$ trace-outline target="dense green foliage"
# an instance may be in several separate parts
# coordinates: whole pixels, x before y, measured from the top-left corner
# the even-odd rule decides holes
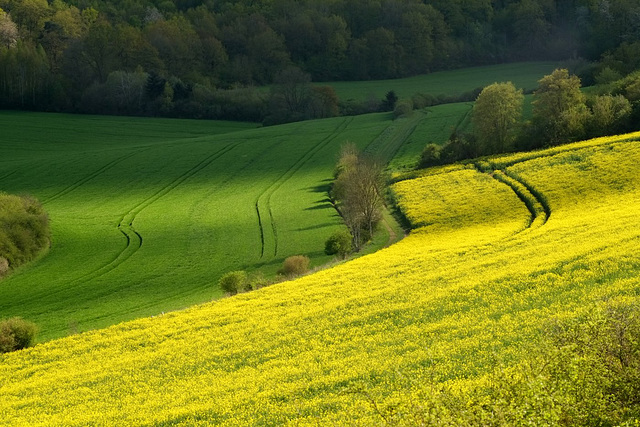
[[[7,273],[9,268],[15,268],[33,259],[50,244],[50,236],[49,219],[40,202],[31,197],[22,197],[0,193],[0,277]]]
[[[232,295],[247,290],[248,278],[246,271],[233,271],[225,274],[219,279],[218,284],[221,290],[227,293]]]
[[[278,73],[290,66],[298,67],[315,81],[385,79],[467,66],[537,59],[565,59],[577,54],[589,60],[603,59],[603,66],[589,73],[603,78],[612,73],[627,74],[640,62],[640,43],[635,18],[638,6],[627,0],[607,1],[606,7],[589,0],[577,0],[569,2],[518,0],[500,2],[425,0],[340,0],[329,2],[286,0],[263,2],[227,0],[134,0],[130,1],[60,0],[0,0],[0,107],[130,114],[146,114],[236,119],[262,119],[266,115],[260,93],[240,88],[273,83]]]
[[[521,90],[517,90],[513,84],[509,83],[495,83],[484,88],[478,97],[473,107],[472,118],[475,134],[479,145],[483,146],[483,151],[487,153],[499,153],[507,151],[513,148],[513,142],[515,138],[515,128],[522,116],[522,107],[524,98]]]
[[[473,105],[468,124],[459,123],[452,127],[449,139],[441,145],[428,140],[421,153],[417,167],[421,168],[467,160],[482,156],[519,150],[528,150],[563,144],[581,139],[637,130],[640,125],[640,91],[640,72],[636,71],[623,78],[594,86],[585,91],[581,86],[581,79],[567,70],[560,68],[540,79],[538,87],[531,96],[523,97],[511,82],[495,83],[484,88]]]
[[[0,321],[0,353],[5,353],[29,347],[34,344],[37,331],[37,328],[35,324],[17,317],[12,318]]]
[[[328,255],[337,255],[341,258],[344,258],[351,253],[353,249],[352,244],[352,237],[350,233],[346,230],[340,230],[333,233],[325,243],[325,253]]]

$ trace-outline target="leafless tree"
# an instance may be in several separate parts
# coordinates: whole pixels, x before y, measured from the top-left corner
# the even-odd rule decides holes
[[[343,148],[341,157],[338,163],[336,180],[334,184],[334,195],[339,210],[352,235],[354,249],[359,250],[362,246],[372,235],[376,225],[381,219],[380,209],[383,202],[382,195],[384,183],[384,168],[382,163],[361,153],[354,156],[353,146],[347,146]]]

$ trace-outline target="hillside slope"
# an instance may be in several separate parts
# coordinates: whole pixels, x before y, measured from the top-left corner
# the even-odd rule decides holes
[[[167,315],[135,321],[50,342],[17,353],[0,356],[0,423],[7,425],[29,424],[205,424],[209,423],[273,425],[291,423],[307,424],[350,423],[361,425],[384,423],[385,408],[416,400],[422,385],[442,382],[461,390],[474,387],[501,362],[510,366],[526,358],[526,344],[537,342],[548,319],[575,316],[601,300],[639,300],[640,187],[640,133],[577,143],[552,150],[495,158],[479,164],[427,170],[422,177],[397,183],[394,189],[407,216],[419,226],[409,237],[385,250],[309,276]]]
[[[12,113],[4,112],[0,116],[5,132],[0,142],[0,188],[16,194],[31,194],[41,200],[51,218],[52,246],[48,256],[7,278],[0,285],[0,312],[2,317],[21,316],[40,324],[43,340],[205,302],[223,295],[216,282],[228,270],[260,271],[272,277],[287,256],[302,254],[311,257],[314,267],[332,259],[323,253],[325,239],[341,226],[341,220],[326,197],[339,147],[348,139],[363,149],[393,123],[389,114],[334,119],[255,129],[255,125],[238,123]]]

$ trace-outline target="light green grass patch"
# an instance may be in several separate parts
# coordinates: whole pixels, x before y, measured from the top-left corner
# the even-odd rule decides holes
[[[429,94],[435,96],[443,94],[453,96],[484,87],[495,82],[501,82],[512,81],[516,87],[531,90],[536,89],[538,80],[551,72],[561,64],[555,62],[527,62],[466,68],[457,70],[436,72],[402,79],[352,82],[338,82],[318,83],[318,85],[328,85],[333,87],[341,100],[362,100],[372,97],[376,99],[383,99],[386,93],[392,89],[401,98],[409,98],[417,93]]]

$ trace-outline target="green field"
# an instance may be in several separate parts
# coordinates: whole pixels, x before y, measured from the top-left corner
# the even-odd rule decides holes
[[[293,124],[271,128],[257,128],[251,124],[16,113],[0,112],[0,125],[4,129],[0,147],[0,189],[15,194],[29,193],[40,199],[51,217],[53,244],[47,255],[1,282],[0,311],[3,317],[21,316],[39,324],[42,340],[179,308],[222,296],[216,282],[224,272],[237,269],[262,272],[272,278],[286,256],[308,254],[314,268],[332,260],[323,253],[325,239],[342,225],[340,219],[326,197],[339,147],[348,140],[363,148],[395,130],[388,114],[382,114]],[[388,243],[389,234],[383,229],[376,241],[380,248]]]
[[[369,98],[382,99],[388,91],[394,90],[400,98],[409,98],[417,93],[435,95],[446,95],[453,96],[484,87],[495,82],[501,82],[512,81],[516,87],[526,90],[536,89],[538,80],[560,66],[558,62],[528,62],[467,68],[458,70],[437,72],[402,79],[370,81],[317,83],[321,85],[330,85],[335,89],[339,98],[344,101],[349,99],[364,100]]]

